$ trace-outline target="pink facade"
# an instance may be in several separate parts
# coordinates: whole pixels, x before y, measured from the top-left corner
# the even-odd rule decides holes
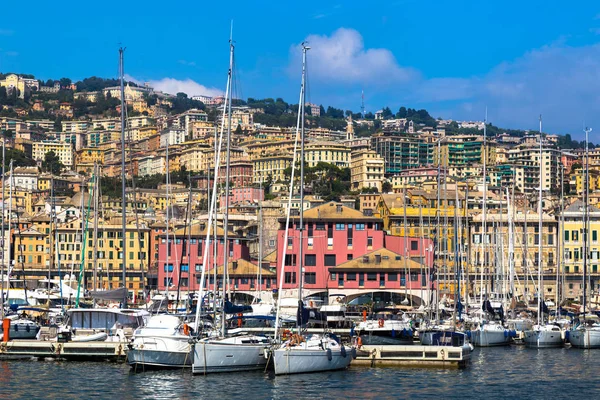
[[[230,167],[230,179],[231,187],[247,187],[253,184],[253,164],[249,161],[240,160],[236,160],[231,162]],[[225,182],[226,170],[226,166],[222,166],[219,171],[219,183],[224,184]]]
[[[382,229],[382,223],[380,219],[369,217],[363,217],[358,219],[351,218],[347,219],[338,218],[330,220],[321,219],[314,220],[305,218],[304,241],[303,245],[304,287],[308,289],[327,289],[330,283],[329,276],[329,269],[349,260],[360,257],[365,254],[374,250],[382,248],[384,244],[384,233]],[[299,240],[299,222],[297,217],[290,223],[293,227],[288,230],[287,252],[285,266],[284,289],[291,288],[297,288],[298,282],[296,278],[298,274]],[[280,276],[281,258],[283,251],[285,229],[279,229],[278,234],[277,252],[278,258],[278,276]]]
[[[410,258],[414,260],[419,259],[425,260],[425,265],[432,268],[434,259],[432,250],[433,248],[433,240],[428,238],[410,237],[404,238],[406,237],[392,236],[386,235],[385,240],[385,248],[404,256],[406,249]],[[405,239],[407,243],[405,247]]]
[[[231,204],[245,204],[264,200],[264,191],[262,188],[246,187],[236,187],[230,190],[231,193],[229,201],[231,206]],[[225,196],[221,196],[220,200],[220,204],[225,205]]]
[[[203,252],[206,246],[206,239],[205,235],[200,235],[192,236],[189,245],[187,238],[178,237],[174,238],[170,235],[169,239],[170,249],[169,256],[167,252],[166,236],[161,235],[158,252],[158,290],[164,290],[168,287],[176,287],[179,280],[180,260],[181,262],[181,282],[180,286],[182,290],[198,290],[202,270]],[[238,239],[229,237],[229,260],[249,259],[249,250],[246,244]],[[221,266],[223,263],[224,245],[222,236],[219,236],[217,247],[217,265]],[[211,238],[208,248],[208,270],[212,272],[214,248],[214,242]],[[182,257],[184,242],[186,247],[185,255]]]

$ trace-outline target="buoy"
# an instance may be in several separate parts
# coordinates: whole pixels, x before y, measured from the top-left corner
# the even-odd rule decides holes
[[[341,354],[344,359],[345,357],[346,359],[347,355],[346,351],[345,346],[342,345],[341,348]]]
[[[327,351],[327,357],[329,361],[332,361],[332,352],[330,348],[328,348]]]

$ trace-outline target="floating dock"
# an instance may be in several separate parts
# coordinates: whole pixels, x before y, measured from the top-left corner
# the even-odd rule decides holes
[[[71,360],[119,361],[125,360],[127,347],[127,343],[121,342],[64,342],[33,340],[12,340],[5,342],[0,342],[0,359],[4,359],[25,358],[29,357],[36,358],[51,358]]]
[[[376,346],[366,345],[357,350],[357,358],[353,361],[351,365],[380,366],[411,366],[451,368],[464,368],[469,365],[471,357],[471,351],[469,347],[433,346],[411,345],[404,346],[398,345],[386,345]]]

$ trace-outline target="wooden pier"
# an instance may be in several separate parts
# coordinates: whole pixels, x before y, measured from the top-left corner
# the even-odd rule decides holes
[[[409,345],[405,346],[397,345],[388,345],[374,346],[366,345],[357,350],[357,358],[353,361],[351,365],[380,366],[398,366],[456,368],[464,368],[469,365],[471,357],[471,352],[468,346],[462,347]]]
[[[8,359],[32,357],[33,358],[51,358],[71,360],[119,361],[125,360],[127,347],[127,343],[121,342],[64,342],[33,340],[11,340],[7,342],[0,342],[0,359]]]

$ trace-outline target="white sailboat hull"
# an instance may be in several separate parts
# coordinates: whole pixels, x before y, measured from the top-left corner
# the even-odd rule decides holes
[[[201,374],[242,371],[260,370],[265,368],[267,361],[265,354],[268,344],[264,343],[228,343],[225,341],[200,341],[194,345],[192,369],[193,374]]]
[[[127,362],[130,366],[135,367],[141,366],[145,367],[166,368],[182,368],[191,367],[192,363],[192,356],[191,346],[189,343],[189,337],[136,337],[127,353]]]
[[[314,347],[306,348],[300,347],[284,347],[277,349],[273,352],[275,372],[276,375],[293,374],[327,371],[338,370],[347,368],[353,359],[352,353],[352,349],[343,346],[338,349],[324,349]]]
[[[529,331],[525,331],[525,336],[524,341],[526,346],[532,348],[555,348],[562,347],[563,344],[561,332],[559,331],[531,330],[527,330]]]
[[[474,346],[481,347],[487,347],[502,346],[510,344],[511,338],[506,334],[504,330],[492,330],[478,329],[471,332],[471,341]]]
[[[577,329],[570,331],[570,337],[569,339],[572,346],[576,348],[591,349],[596,348],[600,348],[600,329],[588,328],[584,328],[580,329]]]

